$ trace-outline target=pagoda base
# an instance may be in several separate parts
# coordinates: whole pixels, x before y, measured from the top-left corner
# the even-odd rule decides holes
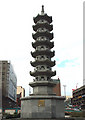
[[[34,97],[36,95],[55,95],[57,94],[53,93],[53,88],[56,84],[52,81],[35,81],[37,82],[32,82],[28,84],[32,87],[33,87],[33,93]]]
[[[49,118],[47,119],[60,118],[64,118],[65,114],[64,109],[64,103],[65,97],[57,96],[52,96],[48,95],[50,96],[32,96],[26,97],[21,99],[21,118],[29,118],[38,119],[36,118],[44,119]]]

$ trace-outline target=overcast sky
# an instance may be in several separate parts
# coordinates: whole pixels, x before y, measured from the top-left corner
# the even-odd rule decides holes
[[[33,21],[33,17],[34,17],[39,13],[41,13],[41,6],[44,5],[45,11],[49,16],[52,16],[53,21],[53,25],[54,39],[53,39],[55,46],[52,50],[55,50],[55,56],[52,60],[56,60],[56,66],[52,68],[54,69],[52,70],[56,70],[57,74],[54,78],[55,79],[60,78],[61,82],[62,95],[64,95],[64,90],[63,85],[66,85],[66,95],[71,95],[72,93],[72,89],[75,89],[77,84],[77,88],[78,87],[82,86],[83,82],[83,0],[30,0],[0,0],[0,60],[10,60],[14,68],[17,78],[17,85],[22,86],[25,88],[26,92],[26,97],[29,93],[29,88],[28,84],[33,81],[33,77],[30,76],[29,73],[30,70],[33,71],[33,67],[30,65],[30,61],[31,61],[35,60],[31,57],[30,52],[35,50],[31,47],[31,42],[35,41],[32,38],[32,33],[34,32],[32,29],[32,25],[34,25]]]

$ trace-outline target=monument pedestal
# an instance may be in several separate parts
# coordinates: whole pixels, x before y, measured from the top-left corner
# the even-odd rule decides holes
[[[21,101],[21,118],[44,118],[42,119],[50,118],[48,119],[53,118],[63,118],[65,116],[64,109],[64,103],[65,97],[57,96],[54,94],[52,89],[55,84],[55,83],[47,81],[37,81],[39,82],[34,82],[30,83],[30,86],[34,87],[33,88],[33,94],[32,94],[28,97],[22,98]]]
[[[28,97],[22,98],[21,101],[22,99],[21,106],[21,118],[41,118],[45,119],[48,118],[50,119],[53,118],[51,119],[56,118],[64,118],[65,115],[64,110],[64,99],[66,98],[59,96],[30,96]]]

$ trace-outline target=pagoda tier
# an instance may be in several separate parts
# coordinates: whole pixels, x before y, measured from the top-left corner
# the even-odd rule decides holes
[[[38,81],[29,83],[30,86],[32,87],[41,86],[45,86],[43,87],[47,86],[52,87],[53,86],[54,88],[54,84],[51,79],[49,83],[49,81]]]
[[[37,32],[34,34],[32,34],[33,39],[35,39],[35,40],[39,37],[43,37],[41,36],[45,37],[44,36],[49,39],[52,40],[53,38],[53,33],[47,32],[49,31],[46,31],[42,32]]]
[[[50,50],[39,50],[41,51],[37,50],[33,52],[31,52],[32,57],[36,58],[36,56],[42,55],[51,56],[49,57],[54,57],[55,53],[55,51],[51,52]]]
[[[32,47],[35,48],[38,46],[43,45],[45,45],[49,47],[50,49],[54,47],[54,42],[50,42],[49,40],[46,40],[42,41],[38,41],[32,42]]]
[[[36,67],[38,65],[43,65],[43,64],[51,67],[55,66],[55,61],[51,61],[48,59],[44,60],[37,60],[33,62],[32,61],[30,62],[33,67]]]
[[[33,25],[33,30],[36,31],[38,31],[36,30],[40,28],[44,29],[45,28],[49,30],[50,31],[54,30],[53,29],[53,25],[51,25],[47,23],[38,23],[35,25]]]
[[[38,14],[37,16],[33,18],[35,25],[38,21],[43,20],[41,21],[45,20],[49,22],[47,23],[51,23],[52,21],[52,17],[47,15],[47,14],[42,15]]]
[[[44,70],[40,71],[36,70],[33,72],[30,71],[30,75],[35,77],[38,76],[47,76],[51,77],[56,75],[56,71],[52,72],[54,71],[48,70]]]

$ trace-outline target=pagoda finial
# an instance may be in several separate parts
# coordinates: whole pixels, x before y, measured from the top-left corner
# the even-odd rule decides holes
[[[42,5],[42,8],[41,15],[45,14],[44,13],[44,5]]]

